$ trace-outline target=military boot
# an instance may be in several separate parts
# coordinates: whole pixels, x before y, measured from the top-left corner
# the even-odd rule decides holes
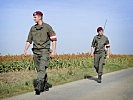
[[[35,93],[36,95],[40,95],[41,89],[41,81],[39,80],[36,81]]]
[[[45,84],[45,91],[49,91],[49,88],[52,88],[52,85],[47,82]]]
[[[103,82],[101,81],[102,79],[102,75],[98,75],[98,79],[97,82],[99,83]]]
[[[43,81],[41,81],[41,92],[44,92],[45,90],[45,82]]]
[[[48,79],[47,74],[46,72],[44,79],[44,89],[45,91],[49,91],[49,87],[47,81]]]

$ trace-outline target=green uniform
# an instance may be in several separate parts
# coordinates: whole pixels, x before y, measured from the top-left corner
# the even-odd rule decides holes
[[[107,37],[103,35],[102,36],[96,35],[93,40],[92,43],[92,47],[95,48],[94,53],[94,66],[96,70],[99,75],[102,75],[103,71],[103,66],[105,62],[106,54],[105,46],[108,45],[109,45],[109,41]]]
[[[50,41],[56,41],[56,35],[51,26],[45,23],[41,24],[43,25],[39,25],[37,24],[31,27],[28,37],[27,42],[29,42],[31,44],[33,41],[33,46],[32,50],[34,55],[33,57],[37,72],[37,80],[44,81],[42,82],[46,81],[46,77],[44,76],[48,76],[46,74],[46,69],[48,65],[48,63],[50,56]]]

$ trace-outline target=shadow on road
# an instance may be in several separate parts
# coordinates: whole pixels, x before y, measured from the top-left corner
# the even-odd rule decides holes
[[[97,82],[97,78],[93,76],[89,76],[85,75],[84,78],[85,79],[93,80]]]

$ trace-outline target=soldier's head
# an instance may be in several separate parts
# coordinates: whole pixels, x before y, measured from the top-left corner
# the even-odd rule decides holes
[[[98,27],[97,29],[98,35],[101,35],[99,36],[103,35],[103,31],[104,31],[102,27]]]
[[[41,11],[37,11],[33,13],[33,16],[35,23],[39,23],[37,22],[42,21],[43,17],[43,13]]]

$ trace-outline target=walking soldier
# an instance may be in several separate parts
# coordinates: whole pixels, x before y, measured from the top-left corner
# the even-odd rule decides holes
[[[48,62],[50,57],[54,57],[56,53],[56,35],[51,26],[43,22],[43,13],[41,11],[37,11],[33,13],[33,17],[36,24],[35,25],[31,27],[26,44],[24,52],[24,56],[25,55],[27,54],[27,51],[30,45],[33,41],[33,46],[32,50],[34,55],[33,56],[34,62],[36,67],[37,73],[37,83],[35,87],[36,94],[38,95],[45,90],[46,85],[47,81],[47,77],[46,70],[48,66]],[[50,55],[50,52],[50,41],[52,41],[52,51]]]
[[[104,31],[102,27],[98,27],[97,32],[98,32],[98,36],[97,34],[93,39],[91,47],[91,56],[95,55],[94,56],[94,66],[96,70],[96,71],[98,74],[98,83],[102,83],[101,82],[103,71],[103,66],[105,63],[105,58],[109,58],[110,54],[110,46],[108,38],[104,35],[103,36],[103,31]],[[106,46],[107,50],[106,52],[105,48]]]

